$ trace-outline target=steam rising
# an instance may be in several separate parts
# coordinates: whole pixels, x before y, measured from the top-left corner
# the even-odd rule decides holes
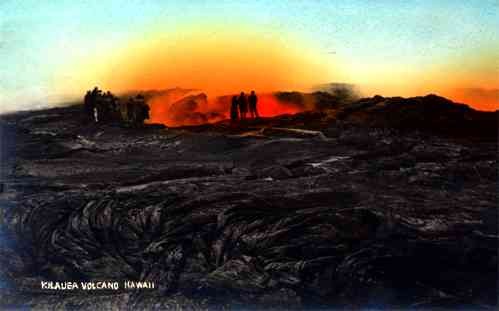
[[[282,34],[271,35],[253,30],[235,29],[219,31],[190,30],[182,31],[176,30],[169,33],[157,32],[144,37],[125,48],[119,49],[107,57],[100,55],[101,62],[105,57],[106,64],[87,64],[82,70],[81,81],[86,86],[96,84],[119,93],[142,90],[177,90],[158,96],[152,96],[148,102],[151,107],[151,122],[159,122],[167,124],[196,124],[206,120],[211,122],[228,116],[228,102],[222,98],[228,95],[255,90],[258,95],[269,94],[273,92],[291,90],[308,91],[310,86],[332,80],[329,71],[333,66],[313,52],[311,46]],[[282,113],[295,113],[302,108],[279,103],[273,96],[260,96],[259,108],[261,116],[270,116]],[[199,96],[188,99],[182,100],[185,96]],[[205,98],[199,97],[203,93]]]
[[[232,96],[237,94],[209,98],[205,93],[191,90],[176,88],[150,94],[147,102],[150,107],[150,123],[162,123],[171,126],[194,125],[215,122],[228,118],[231,101]],[[269,117],[282,114],[293,114],[307,109],[312,105],[305,105],[304,101],[288,100],[282,99],[273,94],[267,93],[263,94],[258,94],[258,107],[260,116],[265,117]]]

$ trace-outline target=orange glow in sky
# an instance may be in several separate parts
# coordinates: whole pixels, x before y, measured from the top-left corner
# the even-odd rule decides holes
[[[190,31],[180,34],[172,34],[168,36],[154,35],[132,45],[111,57],[100,79],[105,88],[116,90],[138,90],[161,89],[176,87],[202,90],[211,97],[253,90],[260,92],[283,90],[304,90],[316,84],[332,80],[331,65],[327,58],[317,58],[305,43],[284,41],[278,36],[271,36],[264,33],[239,31],[233,31],[209,33],[198,31]]]
[[[195,90],[208,96],[208,102],[196,108],[196,112],[205,113],[213,112],[219,115],[208,121],[218,121],[220,115],[228,117],[228,106],[219,106],[216,97],[254,90],[261,96],[259,107],[261,116],[273,116],[279,114],[300,112],[302,108],[278,102],[273,96],[263,95],[278,91],[310,91],[314,85],[331,82],[345,82],[358,85],[364,97],[374,95],[411,97],[434,93],[481,110],[495,110],[499,108],[498,93],[499,79],[496,70],[489,65],[494,62],[494,54],[488,49],[479,52],[469,51],[446,63],[436,62],[423,65],[409,64],[402,66],[388,63],[380,64],[359,61],[346,55],[331,55],[304,41],[283,33],[268,33],[251,28],[235,28],[212,31],[186,28],[179,31],[158,31],[149,33],[125,46],[100,54],[76,70],[80,82],[72,87],[80,92],[94,85],[116,92],[167,89],[177,87]],[[165,114],[173,99],[162,98],[151,101],[151,121],[180,125]],[[63,85],[58,80],[58,87]]]
[[[85,66],[91,70],[87,76],[99,78],[96,83],[105,89],[109,89],[116,93],[127,91],[156,90],[176,88],[194,90],[191,94],[205,93],[208,98],[206,103],[198,101],[195,110],[190,112],[199,114],[190,119],[181,117],[182,113],[170,106],[185,95],[173,93],[150,100],[150,122],[158,122],[173,126],[203,123],[204,115],[211,114],[205,121],[213,122],[229,116],[230,103],[219,104],[217,97],[255,90],[259,97],[258,107],[261,116],[268,117],[283,114],[300,112],[303,108],[280,102],[270,93],[278,91],[294,90],[309,91],[315,85],[333,80],[332,70],[334,66],[328,57],[317,57],[312,48],[303,42],[290,43],[290,38],[283,40],[285,34],[271,35],[262,32],[248,31],[239,29],[210,33],[195,30],[166,35],[162,34],[152,34],[109,56],[105,65],[97,63]],[[95,68],[101,68],[100,73],[95,74]]]

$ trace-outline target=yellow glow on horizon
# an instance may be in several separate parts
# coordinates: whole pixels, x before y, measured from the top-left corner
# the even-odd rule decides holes
[[[158,30],[113,51],[103,51],[95,55],[95,59],[88,60],[75,68],[79,78],[66,87],[77,92],[87,89],[95,84],[114,91],[161,89],[176,87],[199,89],[214,95],[224,94],[254,89],[260,92],[283,90],[308,90],[314,85],[336,80],[334,72],[335,66],[331,59],[314,52],[314,48],[303,42],[298,42],[296,38],[284,34],[253,31],[243,27],[227,30],[195,29],[189,28],[175,32]]]
[[[393,96],[411,97],[416,96],[423,96],[431,93],[446,97],[456,102],[464,103],[476,109],[492,111],[499,109],[499,45],[484,47],[476,47],[456,53],[454,57],[438,62],[429,63],[418,66],[408,61],[403,64],[390,63],[390,59],[382,63],[363,63],[358,60],[345,59],[341,61],[344,71],[350,73],[351,82],[359,85],[363,96],[372,96],[378,94],[386,97]]]
[[[95,85],[116,92],[182,87],[202,90],[212,96],[254,89],[258,92],[268,92],[282,90],[293,90],[308,91],[317,84],[332,82],[345,82],[359,85],[363,96],[381,95],[410,97],[434,93],[458,102],[463,102],[477,109],[494,110],[499,108],[499,99],[494,99],[493,90],[499,89],[499,47],[492,46],[460,51],[447,60],[418,65],[408,59],[406,63],[399,63],[388,59],[377,62],[367,59],[354,59],[349,55],[330,55],[305,39],[288,34],[241,25],[229,29],[207,22],[196,25],[183,25],[169,30],[156,24],[156,29],[142,36],[133,38],[121,45],[101,50],[96,46],[95,52],[86,58],[65,67],[61,75],[54,74],[54,89],[78,96]],[[484,89],[484,94],[462,91],[466,89]],[[68,76],[67,72],[72,72],[71,78],[61,80],[60,76]]]

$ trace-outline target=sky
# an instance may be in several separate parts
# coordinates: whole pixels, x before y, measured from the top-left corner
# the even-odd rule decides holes
[[[0,6],[0,111],[40,108],[78,98],[95,85],[117,92],[128,90],[169,88],[175,86],[201,89],[213,94],[236,92],[240,89],[255,89],[259,91],[286,90],[307,90],[317,84],[332,82],[355,83],[366,97],[378,94],[386,96],[413,96],[435,93],[483,110],[499,109],[499,1],[478,0],[472,1],[231,1],[68,1],[32,1],[2,0]]]

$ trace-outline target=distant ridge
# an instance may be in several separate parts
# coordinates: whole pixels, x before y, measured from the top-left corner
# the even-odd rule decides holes
[[[492,112],[478,111],[465,104],[457,103],[443,97],[433,94],[409,98],[391,97],[386,98],[378,95],[370,98],[364,98],[341,108],[337,115],[338,119],[380,127],[388,127],[407,130],[411,129],[424,130],[439,134],[462,135],[497,136],[498,124],[498,111]]]

